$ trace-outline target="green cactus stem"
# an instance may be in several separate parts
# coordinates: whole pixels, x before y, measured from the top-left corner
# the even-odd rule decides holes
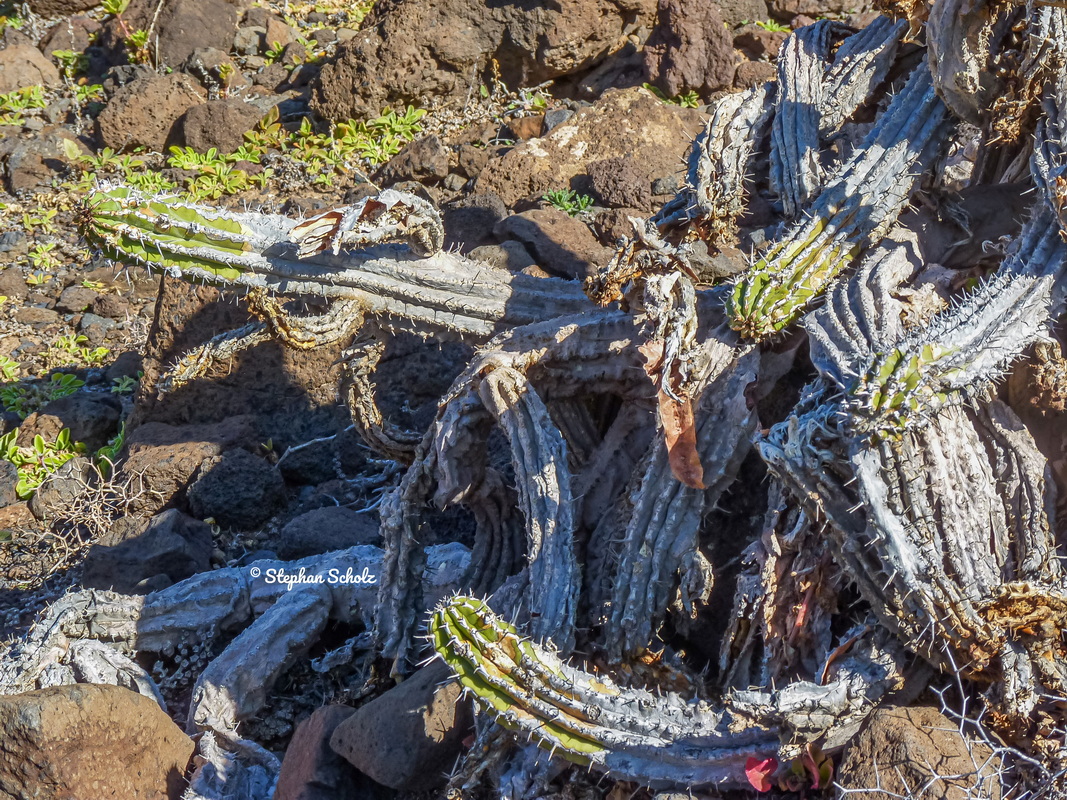
[[[554,652],[520,636],[515,627],[498,618],[482,600],[457,595],[444,603],[431,615],[430,630],[434,648],[480,705],[504,728],[526,734],[542,748],[567,760],[652,785],[696,785],[747,786],[744,770],[746,760],[778,752],[778,733],[755,725],[738,732],[730,729],[731,716],[700,701],[685,701],[670,693],[659,697],[645,690],[618,687],[609,677],[583,673],[560,660]]]
[[[803,220],[796,224],[735,285],[727,304],[731,326],[745,337],[760,340],[774,335],[796,320],[865,247],[879,240],[904,207],[917,180],[937,154],[947,131],[945,108],[934,92],[928,70],[919,68],[912,75],[903,89],[897,94],[862,147],[843,166],[818,197]]]
[[[437,242],[434,218],[426,216],[426,230],[407,228],[398,233],[396,225],[383,221],[381,229],[369,227],[357,236],[350,231],[318,249],[305,245],[313,220],[301,224],[282,216],[250,212],[239,213],[192,204],[175,197],[148,195],[127,187],[113,187],[96,191],[87,199],[80,221],[84,238],[114,260],[187,280],[235,289],[258,290],[285,296],[316,296],[357,302],[363,312],[377,316],[386,326],[425,335],[450,335],[481,342],[501,330],[590,309],[589,302],[572,282],[518,275],[445,251],[427,252],[427,242]],[[294,229],[306,231],[298,244],[289,240]],[[352,249],[331,252],[337,242]],[[343,211],[321,214],[344,217]]]

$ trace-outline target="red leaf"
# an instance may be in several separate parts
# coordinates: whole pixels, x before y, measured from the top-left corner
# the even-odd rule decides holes
[[[833,763],[831,758],[822,753],[818,747],[809,743],[801,756],[802,765],[812,777],[812,789],[825,788],[829,783],[833,774]]]
[[[777,771],[778,763],[772,756],[761,760],[751,756],[746,762],[745,769],[746,777],[750,784],[759,792],[768,792],[773,787],[769,778]]]

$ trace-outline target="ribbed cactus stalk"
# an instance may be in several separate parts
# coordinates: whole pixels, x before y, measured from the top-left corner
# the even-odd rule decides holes
[[[555,651],[520,635],[514,626],[496,616],[484,601],[467,596],[455,596],[442,602],[430,617],[429,632],[435,650],[479,704],[497,722],[508,729],[527,736],[541,748],[570,761],[655,788],[662,786],[737,788],[751,786],[746,767],[777,755],[782,761],[800,754],[800,742],[821,739],[830,748],[840,747],[886,692],[899,687],[906,656],[885,636],[863,636],[857,629],[848,633],[853,651],[841,660],[822,684],[798,681],[776,692],[746,691],[729,694],[718,707],[699,699],[684,699],[676,693],[621,686],[606,675],[579,671],[558,657]]]
[[[1025,230],[1012,257],[995,276],[961,302],[917,331],[909,331],[895,346],[871,356],[869,366],[849,390],[852,429],[884,434],[897,432],[925,418],[947,403],[961,402],[980,395],[991,384],[1004,376],[1006,368],[1029,344],[1048,334],[1057,297],[1056,284],[1067,265],[1067,245],[1062,239],[1060,226],[1050,211],[1042,208]]]
[[[542,748],[578,764],[596,767],[613,775],[652,784],[747,786],[744,770],[746,759],[776,754],[779,745],[777,733],[754,726],[740,732],[730,730],[730,716],[699,701],[685,701],[672,694],[657,696],[645,690],[619,687],[607,676],[587,674],[559,659],[554,652],[520,636],[515,627],[497,617],[482,600],[457,595],[444,603],[431,615],[430,632],[435,649],[479,703],[501,726],[526,734]]]
[[[1051,657],[1061,634],[1063,579],[1049,507],[1044,460],[1029,433],[1006,405],[988,398],[987,389],[1028,345],[1046,334],[1063,307],[1067,251],[1046,172],[1048,163],[1060,163],[1064,135],[1054,115],[1039,130],[1033,176],[1040,189],[1034,211],[997,275],[972,294],[926,323],[905,330],[895,286],[909,274],[905,245],[880,246],[852,280],[833,289],[826,305],[807,320],[813,362],[823,375],[788,419],[772,428],[759,444],[765,462],[812,511],[830,519],[837,556],[885,626],[896,629],[902,640],[937,666],[1001,683],[992,697],[1002,725],[1018,736],[1044,736],[1030,727],[1042,692],[1058,693],[1067,680],[1062,660]],[[1010,602],[998,600],[1019,587],[1029,585],[1026,595]],[[1049,623],[1037,626],[1031,609],[1040,606]]]
[[[898,435],[905,428],[931,418],[940,407],[978,397],[1005,373],[1006,368],[1034,341],[1051,335],[1051,328],[1062,311],[1067,290],[1067,245],[1063,217],[1063,164],[1065,135],[1054,103],[1048,103],[1049,115],[1038,127],[1032,173],[1039,190],[1033,212],[995,276],[983,283],[979,288],[925,324],[906,331],[896,330],[875,343],[846,329],[843,321],[855,313],[845,307],[863,308],[863,300],[843,296],[815,314],[807,326],[816,344],[814,359],[819,367],[848,393],[849,427],[859,433]]]
[[[351,209],[330,211],[302,223],[281,216],[248,212],[239,213],[192,204],[175,197],[153,196],[125,187],[98,190],[88,197],[80,219],[84,238],[115,260],[188,280],[237,289],[254,289],[287,296],[312,296],[357,301],[363,312],[378,316],[387,326],[423,334],[460,336],[478,341],[507,328],[590,309],[588,302],[573,282],[516,275],[433,247],[440,244],[432,215],[420,213],[407,228],[393,219],[365,219],[362,229],[351,229]],[[387,190],[378,196],[391,202],[410,197],[413,209],[415,198]],[[430,207],[418,200],[420,212]]]
[[[933,90],[929,72],[919,67],[893,99],[864,143],[831,180],[805,215],[737,282],[727,304],[732,327],[747,338],[762,339],[775,334],[797,319],[862,250],[880,238],[899,216],[919,176],[929,167],[940,148],[947,129],[945,108]]]

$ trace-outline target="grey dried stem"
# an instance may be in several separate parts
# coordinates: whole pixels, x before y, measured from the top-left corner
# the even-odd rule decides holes
[[[191,637],[238,635],[198,676],[189,717],[205,763],[186,797],[215,797],[227,775],[265,797],[278,765],[269,752],[232,734],[233,725],[269,703],[274,681],[307,651],[329,619],[344,619],[371,632],[326,663],[348,659],[359,641],[401,675],[427,653],[420,634],[428,617],[432,646],[497,726],[486,723],[453,781],[460,794],[495,780],[506,797],[532,796],[547,779],[528,748],[503,749],[512,736],[614,777],[653,786],[739,785],[792,775],[787,762],[842,748],[870,713],[900,688],[921,688],[933,669],[960,676],[959,693],[983,710],[970,718],[980,735],[1002,742],[1003,775],[1036,792],[1038,780],[1064,780],[1067,726],[1067,592],[1047,461],[1012,409],[994,396],[995,384],[1033,343],[1050,338],[1064,307],[1067,110],[1067,11],[1045,5],[885,2],[892,13],[859,31],[822,21],[786,39],[776,81],[718,101],[691,152],[684,189],[636,231],[582,294],[573,283],[509,274],[442,249],[441,217],[430,204],[396,191],[300,222],[265,214],[225,212],[114,188],[92,198],[83,218],[87,237],[116,259],[246,293],[261,322],[211,341],[178,362],[166,386],[196,379],[212,360],[273,336],[302,349],[365,331],[406,331],[478,344],[476,356],[445,395],[430,429],[418,435],[391,427],[373,403],[373,372],[381,349],[361,338],[351,352],[353,422],[377,451],[407,465],[400,483],[380,505],[384,548],[323,555],[307,566],[372,562],[382,579],[376,594],[311,587],[285,594],[248,580],[247,570],[218,570],[141,599],[81,591],[61,599],[1,663],[0,686],[10,692],[91,673],[153,693],[152,680],[118,655],[172,648]],[[980,132],[977,159],[951,181],[976,187],[1021,177],[1033,184],[1033,212],[993,275],[937,313],[904,305],[930,273],[918,234],[900,221],[918,192],[928,199],[944,188],[935,168],[962,120]],[[737,478],[753,446],[772,475],[762,529],[740,578],[715,683],[680,652],[707,628],[710,593],[727,565],[712,561],[714,538],[738,538],[748,522],[730,494],[753,506],[763,490]],[[739,216],[756,191],[776,201],[782,224],[731,285],[701,286],[709,258],[741,246]],[[421,528],[430,505],[467,507],[477,524],[472,552],[423,547]],[[791,411],[775,411],[767,396],[788,397],[780,378],[811,369],[795,342],[806,335],[817,376]],[[278,298],[325,297],[334,305],[319,318],[292,318]],[[118,654],[91,649],[92,671],[69,644],[100,640]],[[580,650],[596,667],[586,673],[565,660]],[[856,586],[863,602],[839,606],[838,594]],[[1031,151],[1031,176],[1017,172]]]

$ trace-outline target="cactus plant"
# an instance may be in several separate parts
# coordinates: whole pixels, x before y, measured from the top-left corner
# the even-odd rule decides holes
[[[366,397],[378,350],[361,344],[353,414],[379,449],[407,465],[399,485],[382,503],[381,581],[366,641],[401,674],[420,656],[417,632],[430,593],[424,519],[429,505],[463,504],[475,522],[473,556],[460,581],[491,598],[457,597],[439,606],[429,622],[433,646],[493,720],[572,762],[654,786],[745,785],[747,760],[789,759],[816,740],[837,748],[890,689],[931,667],[975,679],[996,731],[1041,782],[1063,769],[1066,591],[1044,454],[1018,419],[990,390],[1028,345],[1050,334],[1064,301],[1065,139],[1067,12],[1055,6],[892,2],[908,20],[880,19],[858,34],[826,21],[790,35],[774,82],[718,101],[690,156],[686,187],[650,220],[635,220],[634,235],[588,286],[598,309],[572,283],[513,275],[441,249],[441,224],[433,207],[394,191],[304,220],[206,209],[113,187],[91,197],[82,222],[88,239],[119,260],[244,292],[262,320],[191,355],[180,374],[190,380],[205,359],[272,335],[297,348],[348,335],[361,325],[463,339],[480,347],[450,388],[426,434],[392,431]],[[1008,245],[989,254],[1000,269],[966,295],[928,263],[920,224],[899,225],[911,198],[930,208],[952,190],[993,185],[1035,187],[1033,214]],[[224,738],[221,724],[251,713],[267,696],[260,686],[235,699],[223,672],[269,684],[322,620],[321,602],[307,597],[274,605],[255,636],[276,620],[286,623],[259,668],[236,651],[207,671],[199,719]],[[767,550],[759,579],[738,593],[717,687],[684,668],[703,659],[709,593],[750,517],[768,520]],[[463,777],[533,775],[525,749],[509,762],[504,746],[472,749]],[[688,697],[639,688],[650,648],[662,649],[673,671],[655,677],[689,684]],[[789,567],[805,562],[836,587],[855,585],[862,601],[843,608]],[[334,306],[319,318],[288,319],[276,297],[327,297]],[[780,214],[778,229],[741,224],[745,200],[760,192]],[[823,539],[815,565],[771,551],[780,540]],[[954,298],[940,311],[906,301],[920,277]],[[745,617],[763,588],[798,607]],[[760,466],[747,456],[756,430],[757,452],[775,478],[764,515]],[[906,26],[916,35],[929,15],[928,50],[899,46]],[[589,653],[596,668],[582,672],[565,661],[576,650]],[[932,169],[952,138],[953,172]],[[486,725],[478,743],[506,741]],[[723,254],[737,262],[717,273],[713,261]],[[751,246],[759,251],[747,262],[731,250]],[[902,649],[926,662],[909,671]],[[1024,174],[1033,132],[1032,173]]]

